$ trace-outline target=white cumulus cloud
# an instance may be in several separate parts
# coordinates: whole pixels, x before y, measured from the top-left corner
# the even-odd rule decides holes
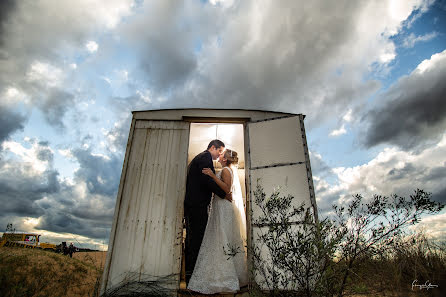
[[[347,130],[346,132],[345,126],[344,124],[338,129],[334,129],[336,130],[331,131],[329,135],[332,136],[339,136],[345,134],[346,134]]]
[[[422,74],[427,70],[431,69],[439,64],[441,68],[441,63],[445,64],[446,58],[446,50],[443,50],[445,51],[432,55],[430,59],[426,59],[421,62],[417,67],[413,73],[414,75],[417,74]]]
[[[4,141],[2,144],[3,149],[13,154],[14,157],[20,162],[26,165],[28,168],[27,174],[30,176],[38,176],[48,169],[52,166],[52,159],[45,158],[45,155],[54,154],[51,148],[46,146],[42,147],[36,140],[30,139],[25,139],[25,142],[30,143],[32,147],[27,148],[22,144],[18,142],[14,141]],[[2,169],[4,170],[8,170],[8,166]]]
[[[433,39],[438,36],[438,33],[436,32],[432,32],[424,35],[416,36],[412,33],[404,39],[403,43],[403,47],[410,48],[414,47],[415,44],[419,42],[424,42],[429,41]]]
[[[351,109],[350,108],[344,116],[343,115],[343,120],[346,122],[351,122],[353,119],[353,114],[352,116],[353,110]]]
[[[93,53],[97,51],[98,49],[98,44],[94,41],[90,41],[88,42],[87,42],[85,46],[90,53]]]
[[[444,186],[441,179],[442,173],[446,174],[446,134],[444,134],[442,140],[435,145],[420,152],[402,151],[395,147],[389,147],[384,149],[373,159],[365,164],[352,167],[341,167],[333,168],[339,183],[335,186],[349,194],[361,193],[366,195],[375,194],[389,195],[395,193],[401,195],[409,195],[417,188],[423,189],[429,192],[441,192]]]
[[[429,216],[422,218],[421,222],[416,225],[411,227],[412,230],[417,231],[424,232],[428,238],[433,238],[442,239],[446,238],[446,212],[438,214]]]
[[[48,63],[43,62],[39,61],[34,61],[30,66],[26,76],[29,81],[36,81],[44,85],[51,87],[55,87],[61,85],[64,78],[64,74],[61,69]]]
[[[29,99],[28,95],[26,94],[21,90],[14,87],[7,87],[4,91],[2,95],[2,101],[0,105],[4,104],[5,105],[11,106],[17,104],[15,103],[23,102],[28,103]]]

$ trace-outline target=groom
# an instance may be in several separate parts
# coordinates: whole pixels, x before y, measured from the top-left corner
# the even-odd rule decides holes
[[[186,193],[184,203],[184,210],[186,226],[185,255],[186,283],[188,283],[193,271],[196,262],[200,247],[204,234],[208,218],[207,208],[211,200],[212,192],[221,197],[226,197],[226,199],[231,200],[232,196],[221,189],[211,177],[202,173],[203,168],[210,168],[215,174],[215,171],[212,160],[216,160],[224,152],[225,146],[222,141],[215,139],[209,143],[207,150],[197,155],[191,162],[188,167],[186,187]]]

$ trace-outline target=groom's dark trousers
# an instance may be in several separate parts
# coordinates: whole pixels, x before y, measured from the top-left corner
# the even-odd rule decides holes
[[[215,173],[210,152],[206,150],[195,157],[191,162],[188,167],[186,187],[186,194],[184,204],[184,211],[186,227],[185,256],[185,260],[186,282],[188,283],[194,269],[200,247],[204,234],[208,218],[207,209],[212,197],[212,193],[216,194],[220,197],[225,197],[226,193],[218,186],[212,178],[202,173],[202,168],[210,168]]]

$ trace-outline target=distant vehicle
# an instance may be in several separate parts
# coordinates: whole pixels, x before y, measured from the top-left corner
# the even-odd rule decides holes
[[[5,232],[2,237],[0,243],[0,247],[14,247],[33,248],[37,248],[50,251],[58,252],[62,252],[62,246],[49,243],[40,242],[40,235],[32,233],[7,233]]]

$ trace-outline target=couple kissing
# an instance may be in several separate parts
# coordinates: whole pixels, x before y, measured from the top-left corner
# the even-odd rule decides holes
[[[242,193],[237,171],[238,155],[234,150],[226,149],[222,141],[215,139],[210,142],[206,150],[196,156],[191,162],[188,167],[184,208],[186,227],[185,258],[186,266],[186,278],[187,288],[193,291],[208,294],[237,291],[248,283],[246,244],[246,220]],[[216,174],[212,161],[218,159],[223,169]]]

